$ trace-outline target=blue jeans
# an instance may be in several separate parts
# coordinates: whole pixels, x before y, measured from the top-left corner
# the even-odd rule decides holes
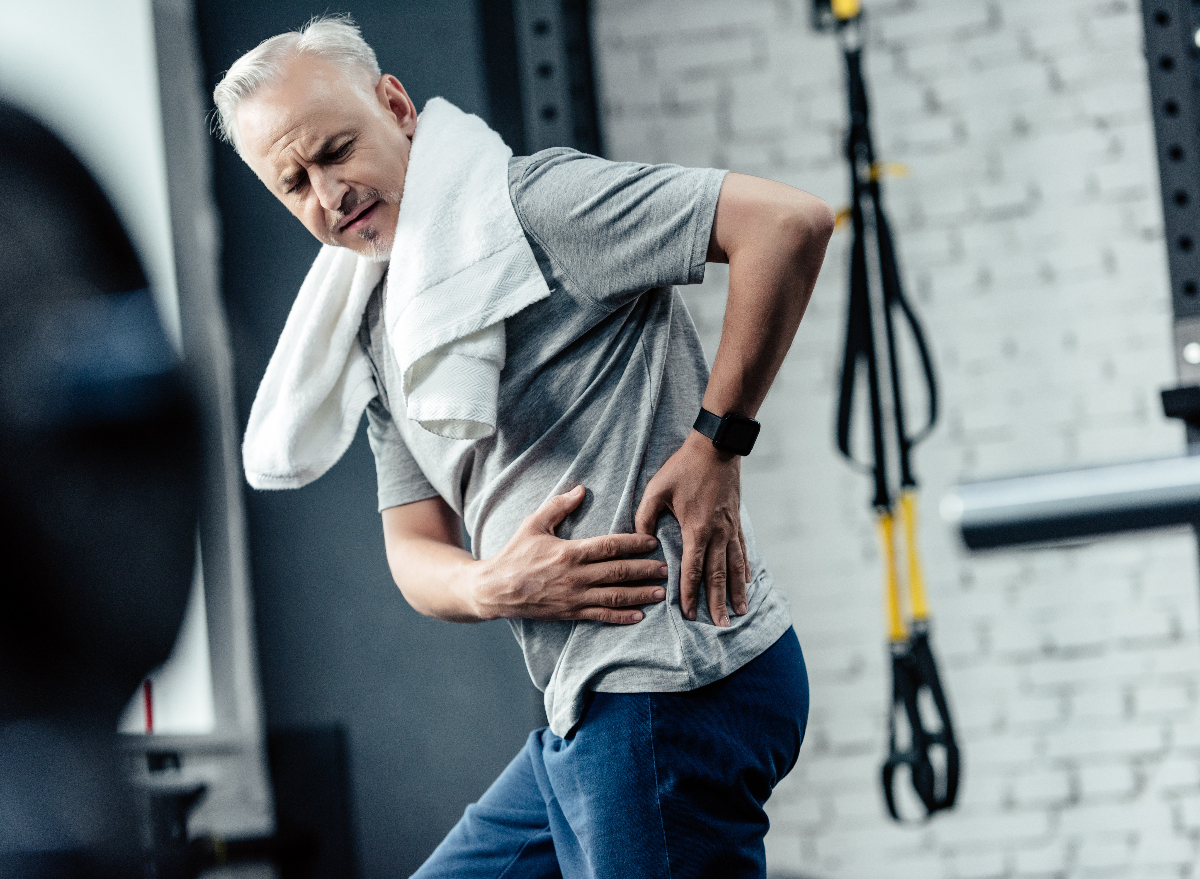
[[[769,823],[763,807],[773,788],[794,766],[805,730],[809,704],[807,676],[798,640],[791,628],[772,647],[732,675],[697,690],[679,693],[595,694],[573,736],[563,739],[544,728],[532,733],[521,751],[478,802],[472,805],[412,879],[735,879],[766,876],[764,838]]]

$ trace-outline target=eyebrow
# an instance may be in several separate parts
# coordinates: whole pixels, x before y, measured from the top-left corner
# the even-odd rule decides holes
[[[354,137],[354,129],[350,129],[333,134],[327,138],[312,155],[316,157],[308,161],[314,163],[332,151],[334,143],[347,136]],[[299,169],[281,177],[278,184],[286,190],[296,183],[304,169]]]

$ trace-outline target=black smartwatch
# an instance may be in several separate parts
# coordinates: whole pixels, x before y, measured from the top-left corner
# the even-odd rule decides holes
[[[693,428],[712,440],[713,446],[719,450],[743,456],[750,454],[760,430],[759,422],[741,415],[729,413],[720,417],[702,407]]]

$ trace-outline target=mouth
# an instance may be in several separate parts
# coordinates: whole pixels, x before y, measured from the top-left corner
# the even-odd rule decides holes
[[[368,225],[375,211],[379,205],[381,201],[375,200],[363,204],[353,210],[336,231],[341,232],[358,230]]]

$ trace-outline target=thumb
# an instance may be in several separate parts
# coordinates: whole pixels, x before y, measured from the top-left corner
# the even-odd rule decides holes
[[[569,514],[579,507],[586,494],[584,486],[580,485],[565,493],[552,496],[546,500],[528,520],[529,524],[538,531],[553,534],[555,530]]]
[[[652,480],[645,490],[642,500],[635,515],[635,532],[653,536],[659,517],[664,510],[668,508],[665,492],[657,488]]]

